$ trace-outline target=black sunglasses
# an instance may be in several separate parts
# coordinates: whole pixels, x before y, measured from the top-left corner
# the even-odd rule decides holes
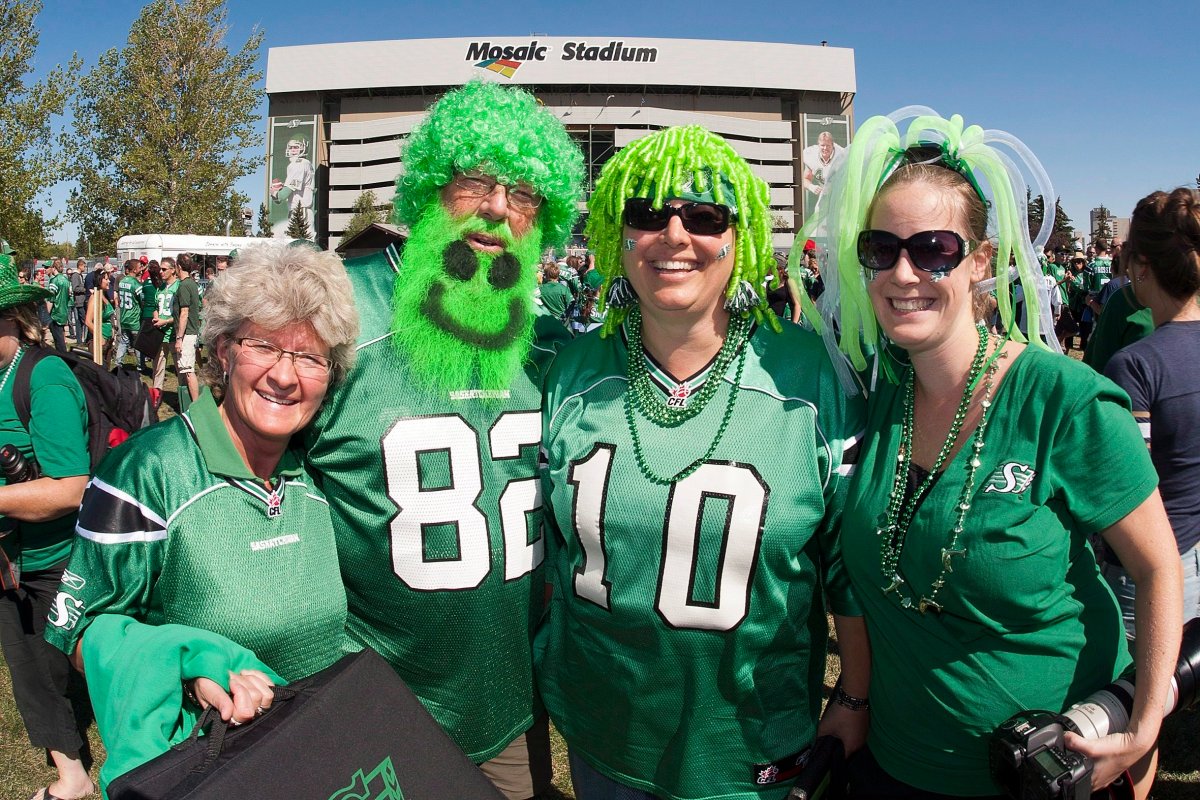
[[[660,231],[666,228],[672,216],[678,216],[685,230],[689,233],[697,235],[720,235],[728,229],[732,214],[728,207],[720,204],[690,202],[677,206],[665,205],[660,208],[653,208],[650,200],[646,198],[631,198],[625,201],[624,212],[624,223],[634,229],[644,231]]]
[[[896,265],[902,250],[907,250],[911,263],[917,268],[929,273],[944,273],[956,268],[970,251],[969,243],[954,231],[942,230],[921,231],[903,239],[888,231],[869,229],[859,233],[857,244],[858,259],[865,268],[874,271],[890,270]]]

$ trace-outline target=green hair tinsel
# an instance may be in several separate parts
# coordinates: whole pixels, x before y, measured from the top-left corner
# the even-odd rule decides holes
[[[577,217],[584,171],[583,155],[558,119],[525,90],[476,80],[446,94],[431,106],[425,119],[415,127],[402,148],[403,169],[397,180],[392,217],[397,223],[415,225],[429,204],[457,173],[476,168],[487,172],[503,183],[527,182],[545,198],[537,216],[544,246],[558,247],[566,243]]]
[[[1024,192],[1026,182],[1013,160],[996,146],[1003,145],[1016,154],[1030,174],[1035,190],[1052,210],[1056,197],[1039,161],[1020,140],[1005,132],[965,126],[959,114],[945,120],[926,107],[906,107],[889,116],[870,117],[857,131],[839,170],[832,177],[819,213],[797,233],[788,263],[800,264],[802,243],[813,238],[826,251],[828,262],[824,273],[826,285],[819,312],[811,303],[803,303],[803,312],[817,330],[828,337],[837,336],[837,345],[858,371],[867,368],[866,352],[877,351],[882,337],[867,291],[865,274],[857,258],[857,235],[868,226],[873,201],[895,173],[910,163],[903,155],[916,145],[932,145],[938,152],[933,161],[962,175],[988,207],[988,235],[996,244],[994,264],[1007,265],[1014,260],[1028,306],[1028,340],[1050,350],[1056,346],[1048,311],[1042,301],[1042,274],[1034,251],[1048,239],[1050,226],[1045,224],[1033,239],[1028,231]],[[985,281],[984,291],[994,284],[1001,319],[1015,340],[1026,341],[1015,324],[1009,269],[998,269],[994,281]],[[914,118],[902,137],[896,122]]]
[[[624,277],[621,245],[624,203],[631,197],[647,197],[657,208],[669,199],[712,195],[714,201],[738,210],[733,223],[736,231],[735,258],[725,297],[734,297],[742,280],[761,290],[767,275],[777,271],[772,248],[772,232],[768,185],[753,174],[749,165],[725,140],[698,125],[666,128],[628,144],[605,164],[588,204],[587,236],[605,283],[600,295],[603,307],[613,280]],[[778,332],[782,328],[762,296],[748,313]],[[601,330],[605,336],[619,329],[629,309],[611,306]]]

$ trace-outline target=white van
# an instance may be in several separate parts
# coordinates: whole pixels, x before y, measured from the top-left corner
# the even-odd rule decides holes
[[[177,258],[180,253],[188,253],[204,256],[228,255],[231,251],[257,243],[271,241],[265,238],[212,236],[183,234],[145,234],[122,236],[117,243],[117,265],[122,264],[130,259],[139,259],[145,255],[149,260],[160,261],[165,257]]]

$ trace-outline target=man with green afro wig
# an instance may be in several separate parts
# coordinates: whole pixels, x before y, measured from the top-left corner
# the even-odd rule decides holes
[[[463,750],[509,798],[524,800],[549,788],[550,775],[547,723],[533,690],[531,638],[543,609],[541,505],[537,466],[543,369],[568,334],[559,321],[535,313],[536,266],[544,248],[562,246],[576,219],[584,170],[582,155],[560,122],[524,90],[474,81],[441,97],[406,140],[392,218],[411,229],[405,246],[347,262],[363,324],[356,367],[329,400],[309,432],[309,454],[339,529],[339,557],[348,597],[350,636],[384,655]]]

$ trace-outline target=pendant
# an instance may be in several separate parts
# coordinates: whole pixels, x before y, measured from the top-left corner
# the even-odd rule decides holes
[[[925,613],[930,610],[940,613],[942,609],[941,605],[931,599],[922,597],[918,604],[918,609],[921,613]]]
[[[966,556],[966,548],[958,549],[942,548],[941,555],[943,569],[947,572],[953,572],[951,559],[956,556]]]
[[[882,590],[885,595],[898,590],[899,587],[903,580],[898,574],[893,574],[891,583],[882,589]]]

